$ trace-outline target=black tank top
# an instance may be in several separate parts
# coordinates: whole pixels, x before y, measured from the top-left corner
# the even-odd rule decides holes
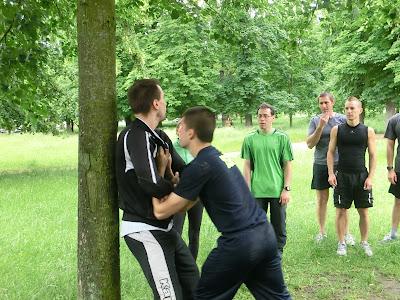
[[[337,145],[339,157],[338,170],[343,172],[350,173],[356,173],[366,171],[365,162],[365,154],[368,144],[368,127],[362,124],[361,123],[354,127],[350,126],[346,123],[338,125],[337,140]]]

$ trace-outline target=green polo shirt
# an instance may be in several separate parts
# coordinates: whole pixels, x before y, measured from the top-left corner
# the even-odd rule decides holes
[[[180,157],[183,159],[186,164],[190,163],[193,159],[193,157],[187,149],[180,146],[179,140],[176,140],[173,144],[174,148]]]
[[[259,130],[252,132],[245,137],[241,151],[241,158],[252,161],[254,168],[251,173],[251,190],[254,197],[259,198],[279,198],[283,188],[284,182],[283,162],[293,160],[293,154],[291,144],[288,136],[284,133],[275,129],[270,133],[264,133]]]

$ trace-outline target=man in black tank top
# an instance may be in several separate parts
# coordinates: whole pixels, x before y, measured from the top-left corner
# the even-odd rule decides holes
[[[367,241],[368,237],[369,218],[368,217],[368,208],[373,206],[372,187],[372,180],[375,173],[376,165],[376,157],[375,134],[374,130],[360,123],[360,116],[362,112],[362,106],[361,101],[354,97],[350,97],[345,103],[346,119],[346,123],[333,127],[331,134],[329,146],[327,154],[327,161],[329,177],[328,181],[334,188],[334,202],[336,209],[336,227],[338,239],[337,255],[347,255],[347,250],[345,240],[344,242],[346,210],[350,208],[353,201],[359,213],[360,219],[361,246],[367,256],[372,256],[372,251],[370,246]],[[338,148],[339,158],[336,174],[334,171],[334,157],[336,146]],[[365,165],[365,153],[368,148],[369,158],[369,173]]]

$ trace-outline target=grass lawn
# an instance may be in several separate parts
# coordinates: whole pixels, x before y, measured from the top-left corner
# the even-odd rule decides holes
[[[0,299],[76,299],[76,286],[77,188],[77,135],[60,136],[27,135],[0,135],[0,271]],[[294,143],[295,154],[292,199],[287,211],[288,242],[284,252],[283,265],[286,282],[294,299],[400,299],[400,242],[380,246],[379,241],[389,230],[393,198],[387,192],[385,145],[383,138],[378,138],[378,167],[374,185],[374,195],[375,207],[370,210],[370,242],[374,251],[374,257],[365,257],[358,245],[349,249],[347,257],[337,257],[336,252],[336,242],[334,226],[334,208],[331,202],[328,213],[328,240],[319,246],[312,241],[317,231],[315,216],[315,194],[309,189],[310,184],[313,152],[300,143],[305,137],[308,121],[300,118],[294,120],[294,128],[288,129],[286,121],[282,118],[277,120],[277,127],[287,131]],[[152,299],[151,293],[135,259],[121,239],[121,285],[123,299]],[[243,166],[238,155],[243,138],[250,129],[239,128],[223,128],[216,131],[215,144],[222,152],[231,152],[238,166]],[[200,251],[198,261],[200,267],[215,244],[218,233],[205,214],[201,231]],[[354,208],[350,212],[350,230],[359,242],[358,216]],[[242,287],[234,299],[253,299],[246,288]],[[168,129],[168,133],[173,137],[173,129]],[[380,125],[378,132],[382,132],[384,126]]]

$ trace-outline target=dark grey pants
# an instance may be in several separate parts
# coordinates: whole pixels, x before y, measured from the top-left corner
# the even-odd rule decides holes
[[[211,251],[203,265],[200,280],[195,293],[195,300],[229,300],[233,299],[241,284],[245,284],[253,296],[257,300],[287,300],[291,299],[290,295],[285,285],[281,265],[281,261],[277,249],[272,225],[265,223],[252,228],[229,234],[224,234],[218,238],[217,247]]]
[[[189,245],[188,246],[191,253],[194,258],[196,261],[199,249],[200,231],[202,219],[203,211],[203,205],[201,201],[198,201],[191,209],[187,211],[188,219],[189,224],[188,229]],[[182,234],[183,228],[185,220],[186,213],[178,213],[174,215],[174,223],[173,227],[181,236]]]
[[[286,205],[282,206],[279,202],[280,198],[256,198],[256,201],[265,212],[268,213],[268,207],[270,211],[270,222],[274,229],[277,240],[278,249],[282,254],[283,249],[286,244],[286,237],[287,239],[286,230]]]

